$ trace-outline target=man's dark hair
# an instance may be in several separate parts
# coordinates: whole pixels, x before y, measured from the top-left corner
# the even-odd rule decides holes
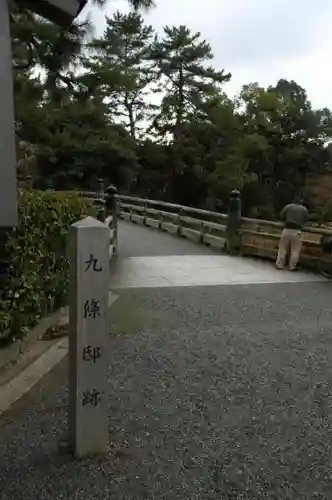
[[[298,195],[299,196],[295,196],[294,199],[293,203],[296,204],[304,205],[303,204],[304,202],[303,197]]]

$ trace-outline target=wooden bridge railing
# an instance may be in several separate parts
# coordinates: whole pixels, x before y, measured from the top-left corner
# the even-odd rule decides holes
[[[120,218],[135,223],[139,223],[178,235],[192,240],[201,243],[207,244],[217,248],[223,248],[226,240],[226,228],[227,216],[222,214],[169,203],[155,200],[151,200],[136,198],[125,196],[117,196],[118,202],[118,213]]]
[[[199,243],[206,244],[218,249],[227,250],[229,238],[228,215],[160,201],[120,195],[116,196],[118,204],[118,214],[119,218],[135,223],[141,224],[187,238]],[[237,232],[239,239],[239,254],[250,256],[256,256],[276,260],[279,240],[283,225],[277,222],[241,217]],[[320,239],[323,234],[330,234],[332,230],[326,227],[314,227],[306,226],[303,232],[303,245],[301,255],[301,264],[314,269],[317,264],[317,259],[321,257]],[[326,257],[326,261],[332,262],[331,257]]]

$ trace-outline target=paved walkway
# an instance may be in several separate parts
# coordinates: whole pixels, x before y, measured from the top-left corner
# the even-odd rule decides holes
[[[332,488],[331,442],[332,428],[332,399],[331,284],[309,274],[292,275],[298,282],[289,282],[289,272],[275,272],[271,266],[254,262],[237,259],[226,260],[208,249],[143,228],[133,226],[131,241],[127,225],[120,225],[120,240],[127,253],[116,278],[120,297],[110,311],[109,421],[110,425],[110,450],[108,458],[77,463],[58,451],[58,441],[65,434],[67,392],[64,369],[60,368],[51,380],[52,386],[45,382],[19,412],[14,412],[0,430],[0,500],[34,499],[187,500],[330,499]],[[195,267],[202,276],[208,264],[223,281],[202,284],[203,278],[192,280]],[[241,276],[243,281],[227,286],[221,262],[233,263],[233,274]],[[134,288],[128,280],[128,268],[136,270],[141,257],[150,275],[137,274]],[[176,262],[187,287],[170,281]],[[157,285],[159,271],[163,279],[168,278],[171,286]],[[153,255],[152,242],[158,237],[158,255]],[[265,277],[269,275],[269,282],[253,282],[255,276]]]
[[[188,286],[232,285],[270,283],[293,283],[325,281],[325,279],[314,274],[303,272],[291,273],[287,271],[281,272],[275,269],[272,263],[257,259],[234,257],[223,255],[205,246],[196,244],[186,240],[148,228],[134,225],[130,223],[121,223],[120,228],[121,240],[119,253],[121,257],[116,274],[112,279],[112,288],[132,288]]]

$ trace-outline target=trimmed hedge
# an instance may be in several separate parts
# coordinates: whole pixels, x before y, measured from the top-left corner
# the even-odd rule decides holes
[[[69,264],[67,256],[67,238],[69,226],[73,223],[89,215],[96,216],[96,209],[89,200],[84,199],[73,193],[65,193],[50,191],[25,190],[19,192],[19,224],[10,235],[6,244],[5,257],[9,264],[8,274],[5,279],[2,296],[0,314],[0,345],[4,345],[23,337],[39,320],[67,303]]]

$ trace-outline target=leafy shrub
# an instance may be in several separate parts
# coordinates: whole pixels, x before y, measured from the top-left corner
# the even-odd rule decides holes
[[[3,289],[0,313],[0,344],[3,345],[18,338],[23,337],[27,330],[36,324],[40,318],[56,310],[67,303],[69,265],[67,254],[67,238],[69,226],[73,223],[89,215],[96,216],[96,209],[88,200],[84,199],[73,193],[66,193],[47,191],[26,190],[19,192],[19,223],[7,240],[5,251],[5,256],[9,266]]]

